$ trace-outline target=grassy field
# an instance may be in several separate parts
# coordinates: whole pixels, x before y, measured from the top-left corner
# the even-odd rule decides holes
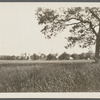
[[[0,63],[0,92],[99,92],[100,90],[100,64],[90,63],[93,61],[83,60],[77,60],[59,61],[9,61],[5,61],[1,60]]]

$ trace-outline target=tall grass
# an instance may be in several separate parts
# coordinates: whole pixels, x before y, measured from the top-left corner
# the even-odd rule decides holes
[[[22,64],[18,63],[0,64],[0,92],[99,92],[100,90],[100,64],[96,64],[88,62],[86,63],[28,63]]]

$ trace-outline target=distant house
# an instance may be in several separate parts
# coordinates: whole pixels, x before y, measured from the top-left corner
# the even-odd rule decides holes
[[[87,60],[92,60],[89,58],[87,58]]]
[[[73,57],[69,57],[70,60],[73,60]]]

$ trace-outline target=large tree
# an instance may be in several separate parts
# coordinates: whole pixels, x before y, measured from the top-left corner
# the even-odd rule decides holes
[[[38,23],[39,24],[43,25],[43,29],[40,31],[48,38],[52,38],[50,37],[54,36],[59,33],[65,29],[69,29],[69,32],[72,33],[71,35],[67,37],[68,42],[67,46],[65,46],[66,48],[71,47],[76,45],[74,44],[78,44],[79,46],[80,47],[85,48],[87,47],[95,44],[95,61],[98,62],[99,62],[100,43],[100,8],[96,7],[88,8],[90,7],[83,7],[85,8],[79,7],[74,7],[70,8],[61,8],[54,10],[56,9],[39,8],[37,9],[36,14],[37,15]]]

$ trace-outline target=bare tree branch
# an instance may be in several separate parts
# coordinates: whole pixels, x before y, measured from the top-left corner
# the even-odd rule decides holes
[[[82,22],[79,22],[77,23],[65,24],[67,26],[73,25],[81,23]]]
[[[85,23],[89,23],[89,21],[80,19],[78,18],[70,18],[65,21],[67,21],[74,20],[72,19]]]
[[[95,28],[99,26],[99,24],[94,26],[92,27]]]

